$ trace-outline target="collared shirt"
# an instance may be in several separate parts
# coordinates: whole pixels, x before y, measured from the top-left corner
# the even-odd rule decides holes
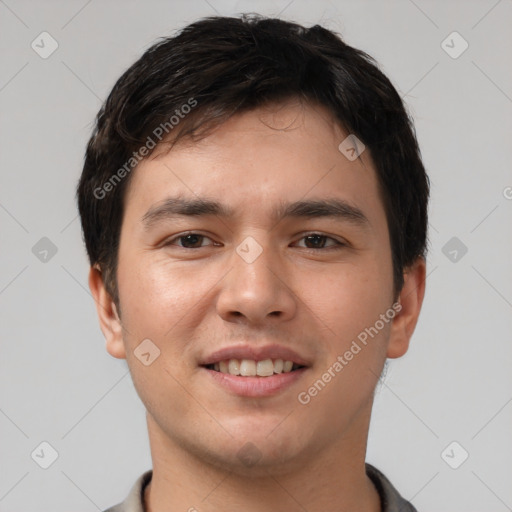
[[[366,463],[366,473],[374,484],[379,494],[381,502],[381,512],[418,512],[413,506],[401,496],[384,474],[370,464]],[[151,480],[152,476],[152,470],[148,470],[139,477],[134,484],[125,500],[121,503],[104,511],[105,512],[145,512],[144,503],[144,490]]]

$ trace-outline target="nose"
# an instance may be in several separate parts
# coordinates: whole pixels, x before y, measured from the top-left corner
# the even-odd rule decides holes
[[[223,280],[223,286],[218,296],[217,305],[218,314],[226,321],[250,324],[263,324],[272,320],[287,321],[294,317],[297,307],[297,298],[294,292],[293,287],[284,271],[284,266],[279,259],[279,254],[267,247],[260,246],[263,251],[254,259],[245,257],[244,253],[234,251],[230,263],[231,269]],[[254,242],[249,250],[255,251]]]

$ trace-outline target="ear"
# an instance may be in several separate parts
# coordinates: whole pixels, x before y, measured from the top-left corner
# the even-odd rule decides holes
[[[105,288],[101,271],[99,267],[96,265],[90,268],[89,277],[89,286],[93,297],[95,301],[101,329],[106,340],[106,349],[114,358],[125,359],[126,355],[122,335],[122,325],[114,302],[112,298]]]
[[[387,358],[397,358],[403,356],[408,350],[410,339],[414,331],[420,312],[423,301],[425,291],[426,269],[426,264],[424,258],[420,257],[404,272],[404,284],[399,296],[400,310],[393,319],[387,353]]]

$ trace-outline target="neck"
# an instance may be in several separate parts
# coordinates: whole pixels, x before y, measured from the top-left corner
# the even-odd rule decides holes
[[[232,512],[243,510],[247,512],[261,512],[271,510],[284,510],[296,512],[344,511],[381,512],[380,498],[372,482],[365,472],[365,459],[370,410],[355,422],[363,421],[363,425],[354,425],[350,432],[335,445],[330,445],[328,449],[314,454],[308,453],[303,460],[296,460],[292,466],[254,470],[254,474],[244,474],[209,463],[169,439],[148,413],[148,427],[153,463],[153,477],[145,492],[145,512],[163,512],[167,510],[180,510],[192,512],[213,512],[217,511]]]

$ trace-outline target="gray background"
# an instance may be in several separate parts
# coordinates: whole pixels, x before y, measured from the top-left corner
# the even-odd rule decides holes
[[[93,118],[118,76],[155,40],[198,18],[216,13],[230,15],[250,11],[279,16],[309,25],[319,22],[341,33],[346,41],[375,57],[407,102],[415,121],[424,159],[432,181],[429,270],[424,308],[409,352],[403,359],[391,361],[385,381],[379,385],[370,432],[367,460],[380,468],[419,511],[500,512],[512,509],[512,435],[512,343],[512,254],[511,219],[512,208],[511,137],[512,133],[511,0],[453,1],[236,1],[220,0],[152,1],[52,1],[0,0],[0,49],[2,61],[0,80],[0,174],[1,269],[0,278],[0,511],[97,511],[122,500],[140,473],[151,467],[144,409],[132,385],[125,361],[108,356],[87,284],[87,263],[73,196]],[[44,59],[30,47],[33,41],[48,52],[52,42],[40,33],[46,31],[59,43],[56,52]],[[38,466],[52,455],[43,440],[55,449],[59,457],[47,470]],[[443,41],[456,30],[470,46],[457,59],[447,54],[461,51],[464,42],[456,36]],[[464,449],[470,457],[456,469],[449,466],[461,463]],[[48,244],[47,237],[58,251],[53,255]],[[443,451],[454,440],[458,445]]]

